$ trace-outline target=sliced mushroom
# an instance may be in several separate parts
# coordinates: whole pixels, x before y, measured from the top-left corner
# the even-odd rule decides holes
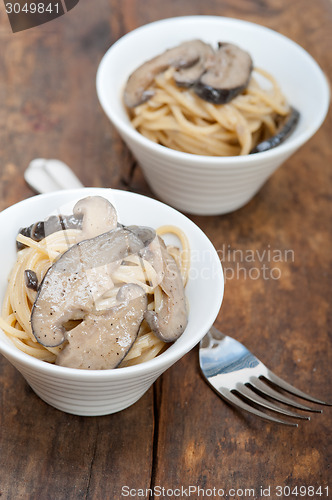
[[[82,216],[66,215],[60,215],[58,216],[51,216],[44,221],[38,221],[34,223],[27,227],[21,228],[18,233],[33,239],[35,241],[40,241],[50,234],[67,229],[82,229]],[[25,245],[17,241],[17,250],[20,250],[25,247]]]
[[[160,248],[163,262],[164,274],[163,278],[160,284],[162,291],[162,305],[159,311],[146,311],[145,318],[155,335],[165,342],[174,342],[184,331],[188,323],[186,302],[182,277],[175,261],[169,254],[163,240],[159,238]]]
[[[152,96],[154,92],[148,88],[153,82],[154,78],[160,73],[172,66],[180,70],[183,68],[189,68],[195,66],[194,75],[198,78],[201,73],[200,63],[205,57],[207,52],[210,52],[209,46],[200,40],[194,40],[185,42],[174,48],[169,49],[163,53],[144,63],[129,76],[124,92],[124,101],[127,107],[132,108],[146,101]],[[189,75],[185,76],[185,72],[177,71],[177,81],[182,81],[181,85],[186,85],[186,77],[188,81]],[[190,75],[190,79],[193,80],[193,75]]]
[[[116,228],[117,224],[117,215],[114,206],[106,199],[100,196],[89,196],[78,201],[74,206],[73,213],[76,218],[83,218],[81,240],[85,239],[92,238],[98,235]]]
[[[57,346],[63,344],[67,333],[64,325],[67,321],[82,319],[89,313],[94,311],[96,302],[114,285],[111,278],[112,266],[117,265],[126,257],[131,254],[137,253],[144,247],[144,243],[134,232],[122,227],[117,228],[91,239],[85,240],[73,246],[60,257],[48,270],[39,288],[37,296],[32,309],[31,318],[32,331],[38,342],[45,346]],[[151,240],[156,233],[151,229]]]
[[[44,221],[38,221],[27,227],[20,229],[19,233],[36,241],[40,241],[52,233],[68,229],[76,229],[83,230],[79,240],[88,239],[103,233],[109,231],[117,226],[117,215],[114,206],[106,199],[100,196],[90,196],[78,201],[74,207],[73,211],[73,215],[67,215],[51,216]],[[17,242],[17,249],[19,250],[25,247],[23,243]]]
[[[25,284],[27,288],[37,291],[38,289],[38,279],[36,273],[32,270],[27,269],[27,270],[24,271]]]
[[[154,239],[146,246],[140,252],[140,257],[150,263],[154,270],[156,274],[154,281],[151,285],[155,288],[161,283],[164,277],[165,273],[163,257],[163,254],[161,249],[160,238],[156,235]]]
[[[63,366],[84,369],[108,369],[117,367],[128,352],[136,339],[147,305],[147,298],[145,292],[140,286],[133,284],[126,284],[121,287],[117,294],[117,304],[112,308],[98,314],[89,312],[80,324],[67,333],[65,345],[57,357],[56,364]]]
[[[126,227],[128,231],[130,231],[138,237],[142,242],[144,246],[145,247],[149,245],[156,237],[156,232],[149,227],[143,226],[131,225],[133,226],[124,226]]]
[[[252,59],[248,53],[232,43],[220,43],[214,57],[209,59],[206,66],[206,71],[196,83],[194,89],[197,95],[205,100],[215,104],[223,104],[229,102],[247,87],[253,67]]]
[[[199,47],[199,57],[196,62],[188,67],[183,67],[174,72],[174,79],[176,84],[181,87],[191,87],[196,83],[206,70],[206,68],[209,63],[209,61],[213,60],[214,54],[214,50],[210,45],[198,40],[191,42],[187,42],[193,44],[194,42],[196,47]]]
[[[279,145],[287,139],[297,126],[300,117],[300,113],[296,109],[292,107],[290,112],[280,126],[278,131],[275,135],[268,139],[263,141],[253,148],[250,153],[257,153],[269,150]]]

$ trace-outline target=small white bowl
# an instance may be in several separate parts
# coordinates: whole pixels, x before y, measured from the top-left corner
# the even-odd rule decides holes
[[[0,248],[0,260],[4,271],[0,275],[0,302],[2,303],[7,285],[8,275],[16,259],[15,238],[20,227],[25,227],[38,220],[42,220],[56,210],[60,213],[68,213],[77,200],[89,195],[100,195],[110,200],[117,209],[119,221],[127,225],[135,224],[149,226],[155,228],[161,225],[172,224],[182,228],[188,237],[192,253],[190,275],[186,290],[190,310],[188,325],[182,336],[163,353],[154,359],[139,365],[111,370],[82,370],[53,365],[30,356],[17,349],[0,328],[0,351],[21,373],[31,387],[44,401],[61,410],[70,413],[89,416],[109,414],[122,410],[138,400],[161,374],[197,344],[210,328],[219,312],[223,296],[224,283],[221,263],[217,253],[210,241],[196,225],[179,212],[155,200],[129,192],[97,188],[84,188],[82,189],[54,192],[29,198],[7,209],[0,213],[0,225],[2,229],[2,244]]]
[[[249,201],[277,168],[318,130],[326,115],[329,104],[329,89],[326,78],[317,64],[305,50],[285,36],[259,25],[236,19],[205,16],[189,16],[162,20],[140,27],[121,38],[107,51],[100,64],[97,75],[97,92],[102,108],[138,161],[152,190],[165,202],[185,212],[204,215],[222,214],[238,209]],[[274,149],[258,154],[233,157],[216,157],[195,155],[179,152],[154,143],[137,132],[131,125],[122,100],[123,89],[129,75],[143,62],[184,41],[199,38],[216,46],[218,41],[230,41],[250,52],[255,65],[268,71],[275,77],[290,104],[301,112],[300,122],[292,135],[282,144]]]

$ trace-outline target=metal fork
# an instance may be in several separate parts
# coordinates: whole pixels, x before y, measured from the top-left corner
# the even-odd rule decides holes
[[[244,345],[232,338],[223,334],[213,326],[200,343],[199,355],[200,367],[205,379],[221,397],[231,404],[268,421],[298,427],[297,423],[272,416],[266,413],[262,409],[270,410],[288,417],[310,420],[310,417],[302,415],[276,405],[273,401],[285,404],[297,409],[313,412],[321,413],[322,411],[297,402],[284,395],[280,389],[305,400],[322,405],[331,406],[331,404],[315,398],[297,389],[277,376],[252,354]]]

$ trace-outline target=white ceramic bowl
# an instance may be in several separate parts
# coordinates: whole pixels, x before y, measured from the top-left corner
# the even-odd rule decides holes
[[[154,359],[136,366],[110,370],[82,370],[56,366],[36,359],[18,350],[0,329],[0,351],[21,373],[33,390],[46,402],[63,411],[80,415],[102,415],[117,412],[131,405],[143,395],[157,378],[162,373],[198,343],[213,323],[221,306],[224,285],[222,267],[217,253],[210,241],[196,225],[183,215],[172,208],[152,199],[128,192],[97,188],[84,188],[77,190],[60,191],[33,197],[16,204],[0,213],[0,225],[2,229],[2,240],[5,244],[0,245],[0,260],[4,271],[0,276],[0,300],[2,304],[7,282],[7,276],[16,259],[15,239],[19,228],[27,226],[35,221],[44,219],[56,209],[61,213],[69,213],[75,202],[88,195],[100,195],[109,199],[117,208],[119,221],[128,225],[135,224],[156,227],[166,224],[174,224],[183,229],[188,236],[192,253],[190,277],[186,289],[190,309],[188,326],[182,336],[162,354]]]
[[[97,93],[103,109],[137,159],[150,186],[160,199],[181,210],[189,213],[207,215],[227,213],[239,208],[248,202],[277,168],[315,133],[324,120],[329,104],[329,89],[325,76],[313,58],[300,46],[278,33],[259,25],[237,19],[203,16],[190,16],[162,20],[141,27],[129,33],[116,42],[107,52],[102,60],[97,73]],[[141,63],[180,43],[195,38],[199,38],[216,46],[219,40],[236,43],[244,48],[251,54],[255,65],[267,70],[276,78],[289,102],[301,112],[301,118],[295,132],[281,145],[267,152],[239,157],[219,157],[199,156],[175,151],[152,142],[132,128],[122,101],[123,88],[128,77]]]

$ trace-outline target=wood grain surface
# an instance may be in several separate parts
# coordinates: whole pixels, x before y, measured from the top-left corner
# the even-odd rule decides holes
[[[8,500],[125,499],[123,486],[131,487],[133,494],[128,498],[158,498],[158,486],[170,490],[163,498],[176,498],[170,489],[191,487],[225,489],[225,498],[287,498],[277,494],[276,486],[328,488],[332,497],[331,460],[332,408],[293,429],[269,424],[240,412],[224,403],[208,387],[198,373],[197,347],[165,373],[140,401],[126,410],[114,415],[87,418],[65,414],[47,405],[34,394],[17,371],[2,356],[0,360],[0,498]],[[34,194],[23,180],[23,173],[29,162],[36,157],[58,158],[70,165],[85,185],[121,188],[154,197],[135,161],[101,110],[95,93],[95,74],[101,58],[110,45],[127,32],[151,21],[180,15],[203,14],[235,17],[255,22],[276,30],[302,45],[318,62],[328,77],[332,76],[331,48],[332,6],[330,0],[182,0],[121,0],[82,1],[69,14],[42,26],[13,34],[1,2],[0,31],[0,210]],[[232,214],[215,217],[190,217],[207,235],[218,250],[225,269],[226,283],[225,298],[215,326],[244,343],[274,371],[298,387],[331,402],[332,357],[331,318],[331,190],[331,146],[332,126],[330,113],[317,134],[278,170],[249,204]],[[283,256],[279,261],[272,258],[277,251]],[[196,491],[190,498],[204,498]],[[313,498],[329,498],[322,489],[322,495]],[[254,254],[254,261],[244,257]]]

